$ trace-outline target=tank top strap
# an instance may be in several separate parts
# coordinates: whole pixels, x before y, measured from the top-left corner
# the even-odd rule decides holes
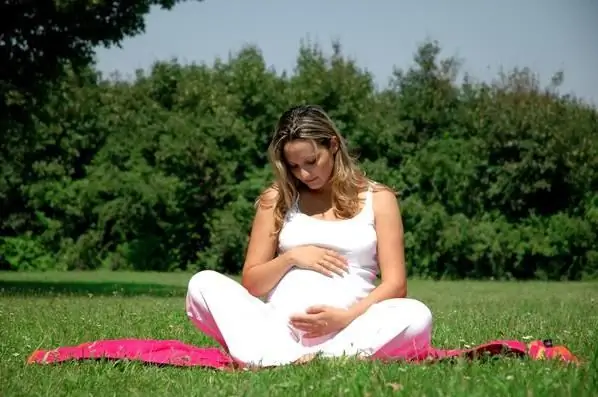
[[[364,214],[369,222],[373,222],[374,220],[373,197],[373,192],[375,183],[373,182],[369,182],[364,205]]]
[[[299,199],[299,195],[297,194],[293,200],[292,199],[291,205],[286,212],[286,213],[283,220],[283,224],[286,224],[292,221],[293,218],[298,214],[299,210],[298,203]]]
[[[289,212],[294,213],[300,212],[299,211],[299,204],[300,196],[298,192],[297,192],[293,200],[290,209],[289,207]]]

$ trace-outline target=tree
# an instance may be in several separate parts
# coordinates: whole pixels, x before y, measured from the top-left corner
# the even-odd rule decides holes
[[[119,45],[125,37],[136,35],[145,31],[144,18],[153,5],[169,10],[182,0],[5,0],[0,6],[1,23],[0,28],[0,208],[2,212],[0,219],[0,235],[10,235],[16,233],[31,221],[32,213],[28,208],[26,194],[23,187],[35,182],[39,173],[39,163],[54,164],[58,158],[77,157],[80,150],[84,152],[94,145],[85,139],[78,143],[87,147],[61,146],[61,142],[77,142],[65,138],[65,126],[49,128],[39,127],[49,120],[55,120],[55,115],[47,112],[56,111],[55,105],[45,106],[51,102],[57,104],[66,100],[62,85],[65,79],[76,85],[94,85],[97,78],[92,66],[95,47],[101,45],[108,46]]]
[[[119,44],[125,37],[140,34],[145,30],[144,18],[152,6],[159,6],[165,9],[171,9],[175,4],[184,0],[6,0],[0,8],[3,19],[0,25],[0,88],[4,102],[10,100],[5,96],[10,92],[36,97],[47,84],[55,81],[63,75],[65,64],[77,70],[88,65],[92,62],[95,47],[99,45],[111,46]]]

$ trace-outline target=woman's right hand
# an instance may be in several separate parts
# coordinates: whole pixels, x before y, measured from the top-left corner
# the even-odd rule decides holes
[[[347,260],[337,252],[333,250],[316,246],[308,245],[294,248],[291,253],[295,266],[303,269],[314,270],[331,277],[335,273],[342,276],[348,269]]]

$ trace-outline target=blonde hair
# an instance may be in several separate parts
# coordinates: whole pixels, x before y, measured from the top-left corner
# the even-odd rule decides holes
[[[365,174],[357,165],[355,160],[350,154],[346,144],[335,124],[322,108],[312,105],[305,105],[291,108],[284,112],[278,121],[268,149],[268,156],[274,172],[275,178],[272,188],[277,194],[274,212],[275,218],[275,233],[279,232],[287,212],[292,205],[302,184],[290,171],[284,157],[283,151],[285,144],[297,139],[309,140],[315,144],[329,148],[334,137],[338,143],[338,149],[334,156],[334,162],[333,173],[331,177],[332,191],[332,203],[335,216],[342,219],[350,218],[356,215],[360,208],[359,193],[368,187],[370,181],[366,178]],[[266,194],[262,194],[256,204],[264,204]]]

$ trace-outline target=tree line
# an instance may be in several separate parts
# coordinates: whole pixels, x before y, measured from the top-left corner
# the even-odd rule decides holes
[[[469,75],[458,81],[459,64],[454,58],[440,58],[440,44],[430,41],[418,47],[411,67],[394,71],[386,88],[376,88],[373,76],[344,54],[338,42],[329,54],[316,45],[301,45],[293,74],[279,73],[268,67],[258,47],[248,45],[227,59],[210,64],[182,64],[175,60],[156,62],[148,72],[139,71],[133,79],[103,76],[92,66],[65,69],[39,101],[0,112],[3,136],[0,146],[0,268],[19,270],[126,269],[168,271],[210,269],[236,274],[242,266],[256,197],[272,181],[265,151],[277,117],[289,106],[302,103],[321,104],[335,120],[368,176],[397,189],[402,210],[409,275],[428,278],[523,279],[578,279],[598,276],[598,109],[572,96],[557,93],[563,74],[557,74],[549,86],[543,87],[531,70],[517,69],[497,76],[493,82],[479,82]]]

